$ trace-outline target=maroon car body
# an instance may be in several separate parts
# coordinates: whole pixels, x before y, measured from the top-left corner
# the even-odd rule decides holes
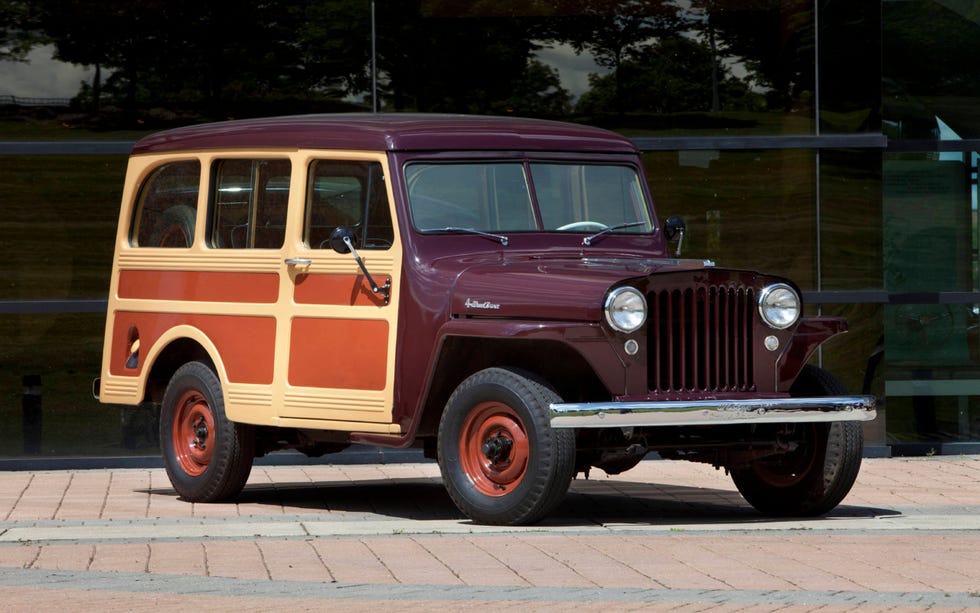
[[[801,317],[800,292],[790,281],[758,272],[722,269],[702,259],[682,259],[670,253],[666,225],[658,220],[636,146],[627,138],[600,129],[563,123],[507,118],[400,114],[392,115],[318,115],[229,122],[177,129],[144,138],[133,149],[136,157],[216,150],[383,152],[402,261],[383,289],[371,277],[371,258],[356,260],[376,291],[379,309],[397,292],[397,325],[391,417],[394,433],[300,429],[289,435],[267,427],[248,432],[257,455],[285,445],[318,454],[356,443],[401,447],[417,444],[438,459],[450,494],[466,515],[490,523],[535,522],[555,508],[574,474],[597,466],[612,474],[630,468],[652,450],[664,457],[708,462],[729,469],[746,498],[762,511],[780,514],[822,514],[838,504],[853,483],[861,458],[860,422],[875,417],[872,398],[846,395],[832,376],[806,363],[820,343],[847,329],[842,319]],[[340,227],[330,241],[336,250],[369,253],[368,229]],[[236,488],[217,487],[226,496]]]

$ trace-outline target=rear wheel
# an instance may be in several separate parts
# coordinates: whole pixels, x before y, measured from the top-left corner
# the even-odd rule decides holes
[[[233,498],[241,492],[250,474],[254,452],[254,432],[251,426],[231,422],[225,416],[222,393],[219,380],[211,367],[199,362],[190,362],[177,370],[167,387],[161,407],[160,423],[161,433],[160,439],[166,471],[173,486],[180,496],[191,502],[218,502]]]
[[[528,524],[539,520],[556,507],[563,498],[574,475],[575,438],[572,430],[553,430],[550,425],[549,404],[561,400],[553,390],[523,373],[505,368],[491,368],[479,372],[464,380],[450,397],[440,424],[438,439],[438,457],[443,480],[451,497],[462,512],[475,521],[492,524]]]
[[[796,448],[788,453],[757,460],[746,466],[732,468],[731,474],[737,489],[750,504],[762,513],[779,516],[816,516],[829,512],[841,502],[850,490],[859,472],[863,450],[863,436],[860,422],[834,422],[829,424],[799,424],[794,427]],[[798,397],[813,397],[847,395],[842,384],[828,372],[808,365],[804,368],[791,389],[791,395]]]

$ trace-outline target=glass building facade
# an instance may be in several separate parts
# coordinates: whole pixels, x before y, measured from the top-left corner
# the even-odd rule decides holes
[[[851,332],[828,343],[815,359],[839,376],[849,390],[881,397],[879,419],[865,427],[868,453],[884,455],[975,452],[980,448],[980,282],[977,197],[980,138],[980,7],[970,0],[888,0],[856,3],[843,0],[598,0],[491,2],[344,0],[320,3],[244,2],[236,15],[202,21],[189,14],[132,22],[163,24],[148,39],[171,41],[166,55],[132,47],[123,51],[150,62],[137,71],[130,63],[106,64],[104,82],[84,86],[74,104],[141,118],[121,133],[58,131],[62,110],[38,128],[15,106],[4,107],[0,122],[0,457],[155,455],[156,425],[153,413],[102,406],[90,397],[91,381],[99,369],[109,268],[128,144],[143,129],[232,116],[361,110],[481,113],[535,116],[599,125],[629,135],[641,147],[659,216],[681,215],[689,226],[683,255],[790,276],[803,288],[809,312],[848,317]],[[287,13],[295,20],[295,44],[282,46],[282,31]],[[251,43],[231,35],[236,19],[247,20]],[[189,3],[175,2],[170,12],[197,10]],[[220,63],[239,56],[248,69]],[[189,23],[204,23],[207,31],[189,31]],[[262,58],[293,54],[279,62]]]

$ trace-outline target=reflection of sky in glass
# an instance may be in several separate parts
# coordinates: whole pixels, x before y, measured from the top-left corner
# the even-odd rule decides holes
[[[969,153],[970,158],[969,173],[971,196],[971,209],[973,213],[973,255],[974,259],[973,268],[974,291],[980,287],[980,270],[978,266],[976,249],[980,243],[980,228],[977,217],[978,205],[978,180],[980,176],[978,172],[978,161],[980,157],[976,151]],[[957,140],[962,140],[960,136],[947,124],[939,117],[935,116],[939,139],[944,141]],[[963,162],[967,152],[939,152],[939,159],[945,161],[952,161]],[[978,307],[973,306],[974,313],[978,313]]]
[[[576,100],[590,88],[588,78],[590,74],[608,75],[610,70],[597,65],[589,53],[577,54],[571,45],[544,43],[540,41],[534,41],[540,45],[548,45],[535,52],[535,58],[543,64],[558,70],[562,86],[567,89]]]
[[[978,201],[977,178],[978,156],[977,152],[970,152],[971,189],[972,197],[971,208],[975,213],[977,210]],[[939,139],[944,141],[955,140],[961,140],[961,137],[947,124],[937,116],[935,118],[939,135]],[[945,161],[964,161],[965,152],[939,152],[939,159]]]
[[[25,62],[0,61],[0,95],[11,95],[21,97],[48,98],[70,98],[79,93],[80,81],[90,82],[94,73],[94,68],[70,64],[53,59],[54,48],[50,46],[36,48],[30,52]],[[103,71],[103,79],[107,78],[108,73]]]

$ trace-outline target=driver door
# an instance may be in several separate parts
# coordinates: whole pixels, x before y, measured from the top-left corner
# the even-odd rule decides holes
[[[289,315],[280,325],[285,327],[288,360],[276,368],[285,381],[280,417],[288,419],[314,419],[319,428],[379,432],[398,432],[392,424],[393,383],[401,247],[399,243],[384,155],[354,154],[341,159],[311,156],[306,162],[307,176],[302,240],[286,260],[292,300],[287,302]],[[379,286],[390,285],[390,297],[374,291],[352,253],[340,253],[331,248],[330,235],[338,228],[347,228],[367,270]]]

